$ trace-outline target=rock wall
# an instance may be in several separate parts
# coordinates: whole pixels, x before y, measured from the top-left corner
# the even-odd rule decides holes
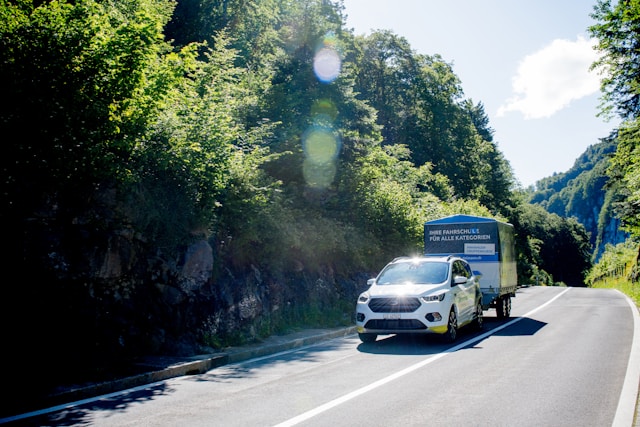
[[[319,274],[310,274],[298,266],[292,271],[271,272],[253,264],[245,271],[232,270],[216,251],[213,242],[202,238],[170,252],[152,246],[141,236],[126,227],[116,231],[98,230],[84,223],[64,224],[49,220],[32,220],[23,236],[22,261],[24,270],[29,269],[29,284],[14,290],[12,299],[29,302],[19,316],[20,329],[8,337],[16,349],[16,358],[42,354],[43,349],[53,356],[65,376],[102,375],[115,365],[122,364],[144,355],[192,355],[211,352],[222,346],[255,340],[294,325],[317,322],[336,322],[336,313],[343,311],[342,322],[350,324],[351,308],[367,277],[336,277],[330,265]]]

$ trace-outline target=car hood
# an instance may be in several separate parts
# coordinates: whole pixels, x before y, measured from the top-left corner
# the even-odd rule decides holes
[[[426,285],[416,284],[392,284],[380,285],[376,284],[371,286],[368,291],[369,295],[372,297],[399,296],[405,295],[410,296],[417,296],[428,295],[440,290],[448,289],[446,282],[441,284],[430,284]]]

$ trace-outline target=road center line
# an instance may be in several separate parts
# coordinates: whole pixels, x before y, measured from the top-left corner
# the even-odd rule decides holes
[[[275,426],[276,427],[286,427],[293,426],[340,405],[382,386],[388,383],[411,373],[447,355],[494,334],[499,331],[520,321],[547,306],[572,288],[567,288],[550,300],[525,314],[483,334],[479,335],[424,360],[395,373],[356,390],[299,415]]]

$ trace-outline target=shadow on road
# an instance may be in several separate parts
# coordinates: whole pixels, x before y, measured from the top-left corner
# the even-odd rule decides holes
[[[10,421],[2,425],[13,426],[27,427],[46,426],[86,426],[93,425],[93,420],[91,415],[96,412],[104,411],[114,413],[120,411],[126,411],[131,404],[154,400],[160,396],[172,393],[173,389],[164,382],[149,387],[142,390],[133,390],[129,392],[124,392],[112,397],[105,397],[101,399],[78,406],[72,406],[50,413],[46,413],[30,416],[26,418]]]
[[[358,345],[358,350],[364,353],[376,354],[417,355],[425,355],[436,354],[446,351],[450,348],[499,328],[503,328],[481,339],[481,341],[493,335],[498,336],[522,336],[533,335],[547,324],[527,317],[514,317],[506,319],[498,319],[494,317],[484,317],[484,328],[480,331],[473,331],[468,328],[460,328],[457,340],[453,344],[444,342],[438,335],[412,334],[387,335],[379,336],[377,341],[370,343],[362,343]],[[468,346],[475,346],[480,341],[474,341]],[[506,327],[502,327],[508,323],[513,323]]]
[[[464,348],[477,347],[478,343],[492,336],[532,336],[547,324],[527,317],[519,318],[500,319],[484,316],[484,329],[478,332],[470,328],[461,328],[455,343],[446,343],[437,335],[409,334],[380,336],[375,343],[361,343],[357,345],[358,351],[371,354],[404,355],[430,355],[444,352],[465,342],[472,341]],[[79,405],[59,408],[54,412],[37,415],[7,423],[12,426],[77,426],[92,425],[96,414],[105,412],[114,414],[120,411],[126,411],[130,405],[155,400],[161,396],[171,394],[176,391],[170,382],[162,382],[148,385],[145,389],[134,389],[109,396],[103,396],[98,400],[85,402]],[[273,354],[267,357],[254,359],[245,363],[232,364],[200,374],[188,377],[188,381],[203,382],[227,382],[240,378],[248,378],[257,374],[259,370],[270,365],[288,363],[294,360],[301,362],[312,362],[318,360],[323,352],[338,350],[343,347],[352,347],[356,338],[346,340],[332,340],[316,346],[303,347],[295,350]]]
[[[64,409],[63,404],[54,411],[40,414],[32,414],[27,417],[4,423],[0,421],[1,425],[26,427],[57,426],[89,426],[95,423],[94,418],[96,414],[104,413],[115,414],[126,410],[132,405],[151,401],[165,395],[169,395],[177,391],[170,381],[162,381],[142,388],[126,390],[114,393],[113,396],[99,396],[94,400],[90,399],[83,403],[75,402]],[[319,360],[321,353],[329,351],[334,351],[343,347],[353,345],[353,341],[349,344],[339,340],[333,340],[314,346],[303,347],[259,358],[223,366],[204,373],[183,377],[185,381],[204,382],[229,382],[235,379],[248,378],[259,374],[259,370],[272,365],[289,363],[293,360],[300,362],[313,362]]]

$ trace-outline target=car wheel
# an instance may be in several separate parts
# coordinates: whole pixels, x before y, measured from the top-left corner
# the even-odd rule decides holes
[[[364,343],[371,343],[376,341],[377,337],[377,335],[376,334],[362,333],[357,334],[359,335],[360,340]]]
[[[483,326],[483,310],[481,302],[478,302],[476,308],[476,317],[473,324],[474,325],[474,329],[478,331],[482,330]]]
[[[445,341],[451,343],[455,341],[457,336],[457,317],[454,309],[452,308],[450,312],[449,317],[447,324],[447,330],[444,336]]]

